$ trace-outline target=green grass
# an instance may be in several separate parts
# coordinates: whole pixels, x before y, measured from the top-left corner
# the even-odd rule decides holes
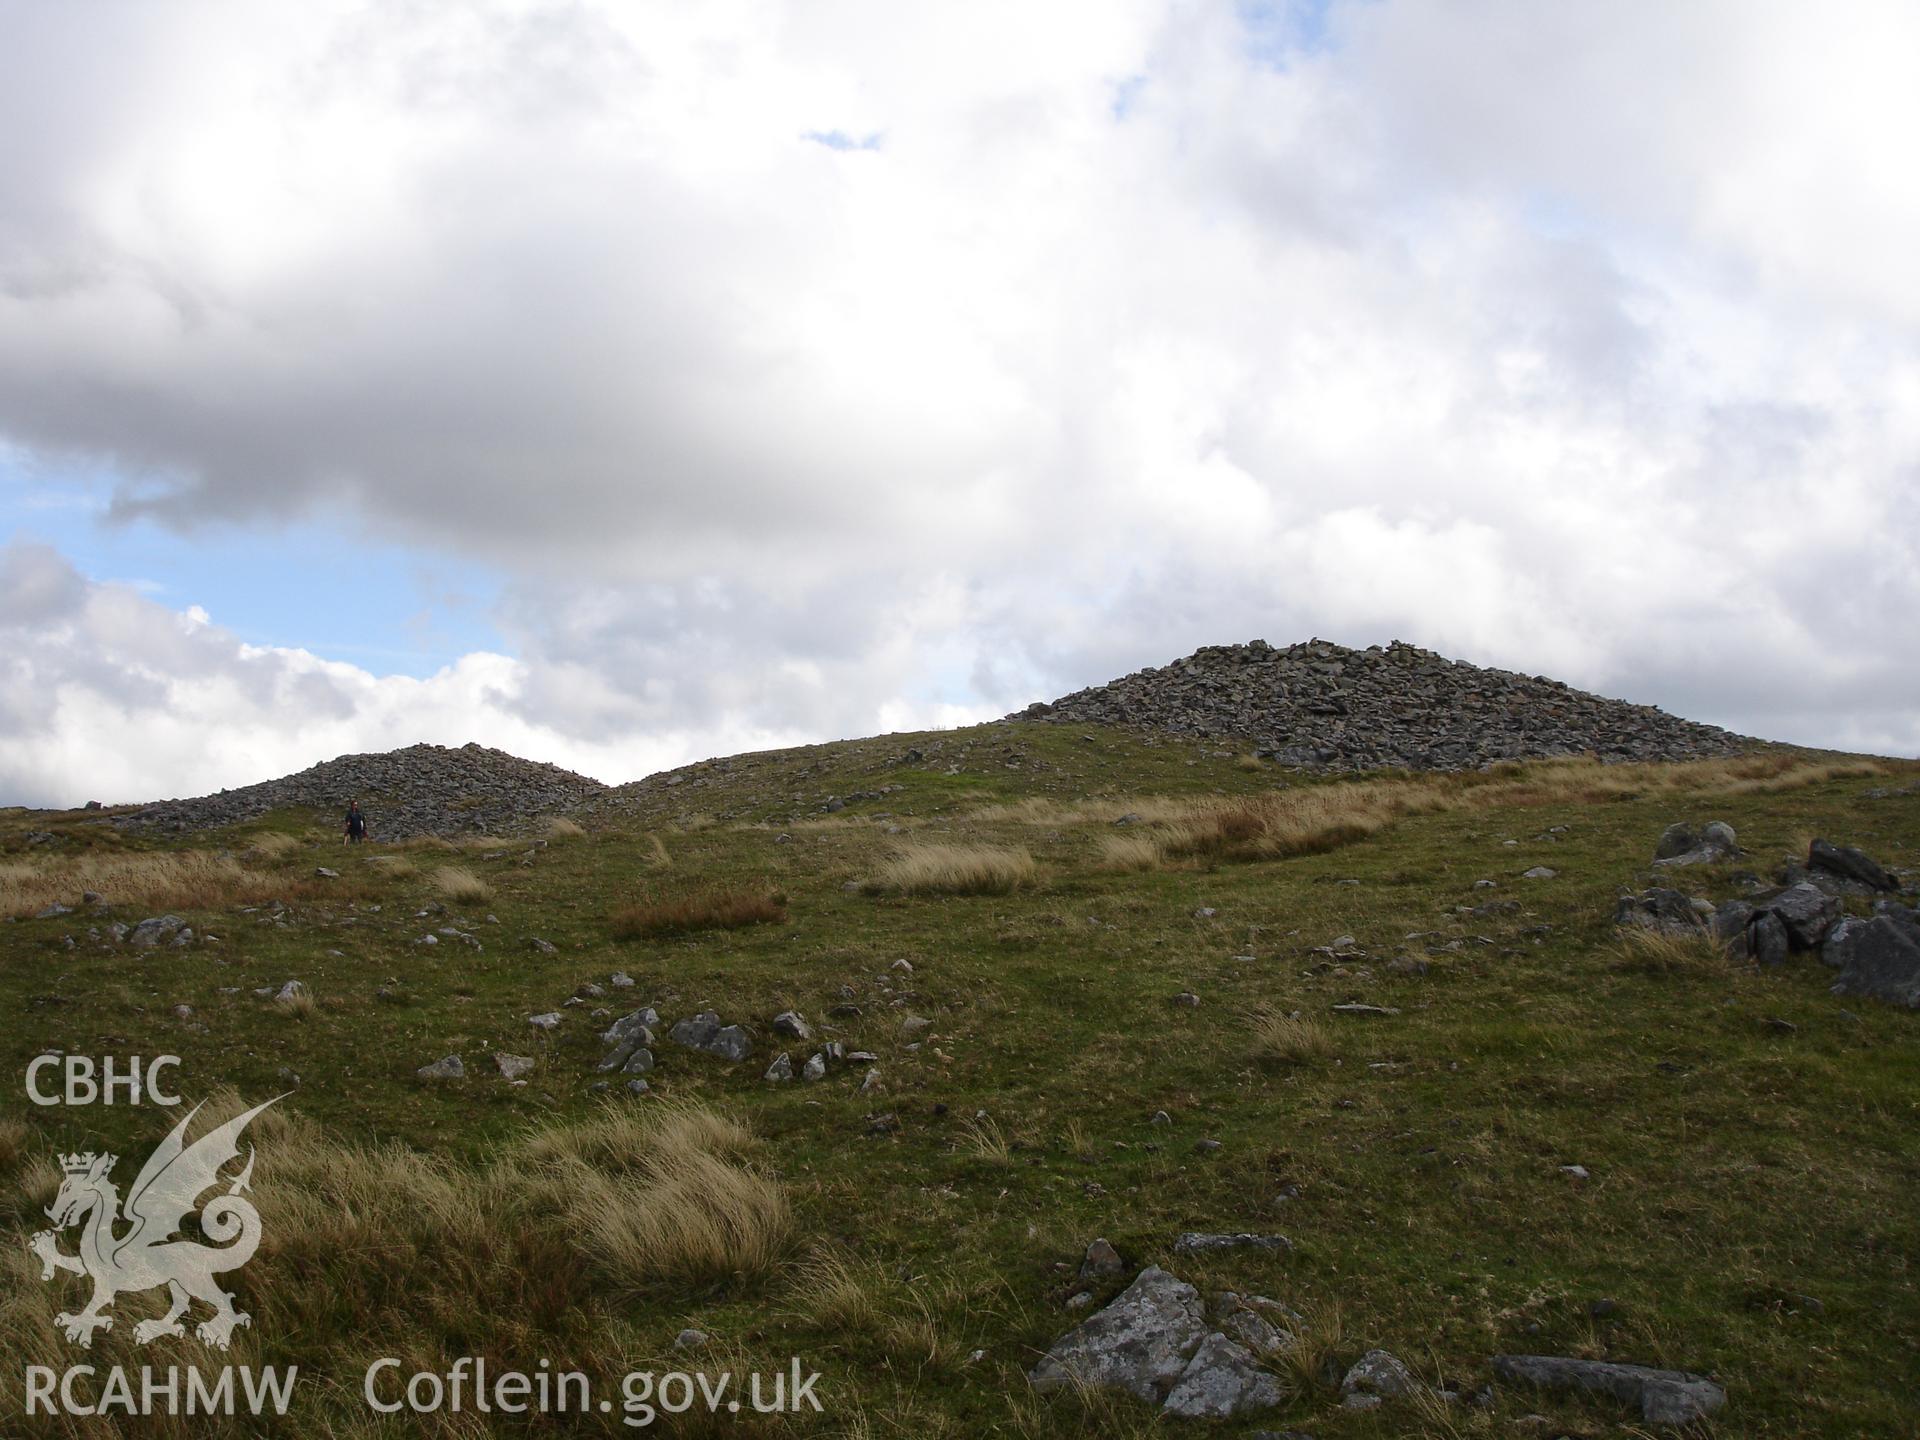
[[[667,1023],[707,1006],[756,1032],[755,1056],[736,1068],[660,1040],[649,1100],[719,1107],[757,1137],[741,1164],[780,1187],[781,1241],[719,1238],[687,1265],[648,1264],[648,1227],[589,1205],[628,1160],[560,1141],[543,1205],[595,1218],[594,1242],[542,1218],[497,1256],[470,1255],[494,1231],[464,1208],[461,1271],[502,1305],[398,1305],[364,1275],[335,1303],[298,1270],[257,1261],[230,1282],[261,1316],[259,1354],[340,1383],[303,1389],[295,1435],[363,1433],[355,1354],[542,1354],[608,1378],[644,1357],[671,1368],[679,1328],[707,1329],[733,1364],[777,1368],[795,1353],[822,1372],[823,1435],[1144,1434],[1153,1412],[1115,1397],[1032,1396],[1022,1377],[1038,1352],[1081,1316],[1064,1308],[1085,1243],[1104,1234],[1133,1266],[1158,1262],[1200,1285],[1266,1294],[1316,1318],[1314,1373],[1382,1345],[1426,1375],[1478,1387],[1498,1351],[1597,1355],[1712,1372],[1730,1391],[1720,1436],[1899,1435],[1920,1402],[1910,1343],[1920,1328],[1920,1016],[1827,994],[1830,972],[1803,958],[1767,976],[1707,954],[1626,948],[1607,923],[1619,888],[1647,884],[1653,842],[1674,819],[1730,821],[1749,857],[1710,876],[1716,899],[1825,834],[1901,868],[1920,856],[1920,796],[1862,797],[1920,772],[1840,762],[1805,777],[1541,767],[1441,782],[1385,780],[1366,792],[1377,828],[1327,851],[1274,859],[1238,839],[1111,863],[1112,836],[1180,837],[1185,815],[1339,807],[1359,791],[1243,763],[1244,747],[1023,722],[716,761],[624,793],[581,817],[589,832],[536,852],[459,856],[491,898],[464,904],[435,888],[433,859],[393,868],[290,815],[186,842],[129,837],[73,815],[0,814],[0,860],[32,867],[167,848],[233,849],[276,893],[179,913],[215,944],[137,952],[87,944],[88,914],[0,925],[0,1062],[15,1075],[45,1046],[98,1055],[176,1053],[188,1102],[227,1085],[252,1101],[299,1085],[281,1107],[336,1145],[389,1147],[474,1195],[538,1134],[583,1134],[603,1113],[591,1008],[656,1004]],[[1284,1409],[1219,1433],[1303,1427],[1322,1437],[1503,1433],[1535,1411],[1574,1434],[1618,1433],[1612,1408],[1502,1391],[1490,1412],[1341,1411],[1334,1391],[1307,1378]],[[39,1110],[16,1091],[0,1140],[7,1227],[22,1235],[44,1224],[32,1199],[52,1151],[105,1147],[143,1157],[161,1119],[150,1109]],[[609,922],[639,887],[660,894],[781,893],[788,922],[616,940]],[[1022,853],[1035,863],[1031,882],[998,894],[866,888],[909,844]],[[858,1070],[770,1087],[771,1018],[791,1006],[828,1036],[879,1055],[880,1088],[857,1095]],[[1186,1229],[1280,1231],[1292,1255],[1172,1256]],[[525,1022],[619,970],[637,983],[571,1010],[549,1041]],[[296,1022],[253,992],[297,977],[318,1002]],[[415,1068],[452,1052],[466,1057],[467,1080],[423,1086]],[[524,1087],[498,1078],[493,1051],[537,1055]],[[17,1377],[0,1385],[0,1433],[16,1433]],[[1332,1014],[1347,999],[1395,1008],[1384,1018]],[[404,1237],[424,1257],[448,1243],[414,1225]],[[1261,1027],[1299,1010],[1310,1036]],[[1428,961],[1425,977],[1388,969],[1401,953]],[[1364,957],[1315,953],[1348,933]],[[449,924],[480,941],[418,942]]]

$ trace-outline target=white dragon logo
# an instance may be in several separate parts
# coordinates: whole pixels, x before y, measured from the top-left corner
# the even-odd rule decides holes
[[[118,1190],[109,1177],[118,1156],[90,1152],[59,1157],[65,1178],[47,1214],[56,1228],[36,1232],[27,1245],[43,1261],[43,1281],[63,1270],[91,1277],[95,1291],[84,1311],[56,1315],[55,1323],[71,1342],[90,1348],[94,1330],[111,1330],[113,1317],[102,1312],[118,1294],[167,1286],[171,1304],[165,1316],[140,1322],[133,1331],[138,1344],[186,1333],[180,1320],[194,1298],[213,1306],[215,1314],[195,1327],[199,1339],[222,1350],[229,1348],[233,1329],[250,1324],[250,1315],[234,1310],[231,1296],[217,1286],[214,1276],[243,1267],[256,1251],[262,1231],[258,1211],[245,1196],[253,1168],[253,1151],[225,1194],[214,1197],[199,1213],[200,1230],[214,1245],[175,1237],[203,1192],[218,1182],[220,1168],[238,1156],[238,1136],[249,1122],[281,1097],[276,1097],[219,1126],[188,1146],[183,1135],[201,1106],[197,1105],[153,1151],[133,1182],[122,1213]],[[77,1255],[59,1250],[56,1231],[84,1223]],[[116,1221],[132,1222],[125,1233],[115,1236]]]

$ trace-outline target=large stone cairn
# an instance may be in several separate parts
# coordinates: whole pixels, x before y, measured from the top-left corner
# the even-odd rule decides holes
[[[1594,696],[1554,680],[1477,667],[1399,642],[1358,650],[1315,640],[1279,649],[1259,640],[1245,645],[1206,647],[1183,659],[1029,708],[1009,718],[1123,726],[1250,743],[1258,755],[1290,766],[1341,769],[1396,767],[1429,770],[1467,769],[1502,759],[1543,758],[1591,753],[1606,761],[1673,761],[1727,756],[1760,743],[1715,727],[1681,720],[1658,709]]]
[[[506,833],[521,831],[605,791],[600,782],[553,765],[521,759],[505,752],[470,743],[458,749],[423,743],[387,752],[343,756],[289,776],[197,798],[156,802],[115,821],[120,824],[184,831],[238,823],[283,807],[311,807],[344,813],[348,800],[358,798],[378,841],[421,834]]]

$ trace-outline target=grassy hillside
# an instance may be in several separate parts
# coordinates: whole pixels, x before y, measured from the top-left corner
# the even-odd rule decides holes
[[[437,1369],[463,1353],[529,1369],[540,1356],[608,1378],[638,1368],[819,1369],[823,1413],[798,1432],[882,1436],[1203,1433],[1107,1394],[1036,1396],[1024,1376],[1042,1349],[1150,1263],[1202,1286],[1272,1296],[1307,1316],[1284,1409],[1216,1430],[1303,1429],[1321,1437],[1508,1434],[1535,1413],[1566,1435],[1622,1434],[1620,1409],[1498,1389],[1490,1406],[1403,1401],[1363,1414],[1339,1408],[1338,1372],[1375,1345],[1471,1395],[1498,1351],[1602,1356],[1711,1373],[1730,1393],[1713,1435],[1910,1435],[1920,1401],[1920,1015],[1827,994],[1831,973],[1806,957],[1764,976],[1701,945],[1630,946],[1610,926],[1615,894],[1647,884],[1654,841],[1673,820],[1728,820],[1748,855],[1682,876],[1685,889],[1723,899],[1825,835],[1902,869],[1920,863],[1920,766],[1791,753],[1673,767],[1511,766],[1486,775],[1305,780],[1216,745],[1038,724],[1004,724],[710,762],[618,792],[540,842],[341,847],[331,816],[280,813],[238,831],[160,843],[75,815],[5,815],[0,900],[17,914],[97,889],[112,907],[0,926],[0,1069],[18,1078],[40,1051],[179,1056],[183,1095],[289,1096],[256,1123],[264,1245],[233,1285],[256,1320],[227,1359],[302,1367],[292,1435],[521,1433],[497,1417],[371,1422],[359,1382],[375,1355]],[[59,1180],[55,1151],[113,1147],[130,1173],[178,1111],[34,1108],[15,1080],[3,1117],[4,1343],[28,1363],[74,1363],[50,1316],[83,1295],[72,1276],[45,1285],[24,1246]],[[647,1097],[596,1071],[606,1024],[645,1003],[663,1017]],[[815,1047],[778,1039],[768,1022],[789,1008],[876,1063],[838,1066],[817,1083],[760,1078],[782,1048],[798,1068]],[[162,1308],[154,1295],[125,1298],[88,1362],[155,1363],[207,1353],[190,1340],[135,1347],[131,1321]],[[705,1007],[753,1032],[753,1055],[738,1065],[672,1044],[666,1026]],[[197,931],[195,944],[138,951],[89,943],[85,930],[171,910]],[[1186,1230],[1284,1233],[1293,1250],[1174,1256]],[[1074,1271],[1096,1236],[1119,1248],[1127,1274],[1083,1286]],[[599,1415],[521,1426],[536,1433],[632,1433]],[[774,1422],[728,1416],[682,1429],[783,1434]],[[465,1079],[423,1082],[416,1068],[457,1053]],[[497,1051],[535,1059],[521,1087],[497,1073]],[[255,1434],[183,1420],[150,1433]],[[713,1337],[701,1350],[673,1348],[687,1326]],[[145,1431],[76,1420],[71,1434]]]

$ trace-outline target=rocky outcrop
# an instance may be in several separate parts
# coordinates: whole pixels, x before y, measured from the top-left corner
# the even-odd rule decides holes
[[[1468,665],[1400,642],[1358,650],[1316,640],[1281,648],[1260,641],[1238,646],[1206,647],[1181,660],[1035,706],[1008,718],[1128,726],[1250,742],[1258,755],[1295,767],[1347,769],[1386,767],[1447,770],[1473,768],[1496,760],[1594,754],[1607,761],[1670,761],[1725,756],[1760,743],[1642,706],[1579,692],[1557,681]]]
[[[423,743],[387,752],[343,756],[282,778],[196,798],[160,801],[115,819],[115,824],[175,831],[197,830],[240,823],[278,809],[308,807],[344,813],[349,800],[358,799],[377,841],[422,834],[511,833],[527,830],[551,816],[599,795],[606,789],[600,782],[553,765],[526,760],[472,743],[456,749]]]
[[[1707,1378],[1695,1374],[1635,1365],[1547,1356],[1504,1355],[1493,1357],[1492,1366],[1497,1379],[1551,1391],[1581,1391],[1605,1395],[1639,1410],[1645,1422],[1658,1425],[1685,1425],[1715,1412],[1725,1404],[1725,1389]]]
[[[1832,987],[1833,993],[1871,998],[1911,1009],[1920,1009],[1920,912],[1884,901],[1881,910],[1870,919],[1848,919],[1833,927],[1821,948],[1821,958],[1841,972]]]
[[[1055,1342],[1030,1372],[1031,1383],[1041,1392],[1080,1386],[1117,1389],[1162,1407],[1168,1415],[1193,1419],[1221,1419],[1274,1407],[1285,1397],[1280,1384],[1251,1346],[1210,1324],[1197,1289],[1162,1269],[1148,1266],[1115,1300]],[[1246,1325],[1235,1332],[1279,1337],[1281,1333],[1262,1320],[1258,1332]],[[1235,1297],[1234,1315],[1244,1309]]]

